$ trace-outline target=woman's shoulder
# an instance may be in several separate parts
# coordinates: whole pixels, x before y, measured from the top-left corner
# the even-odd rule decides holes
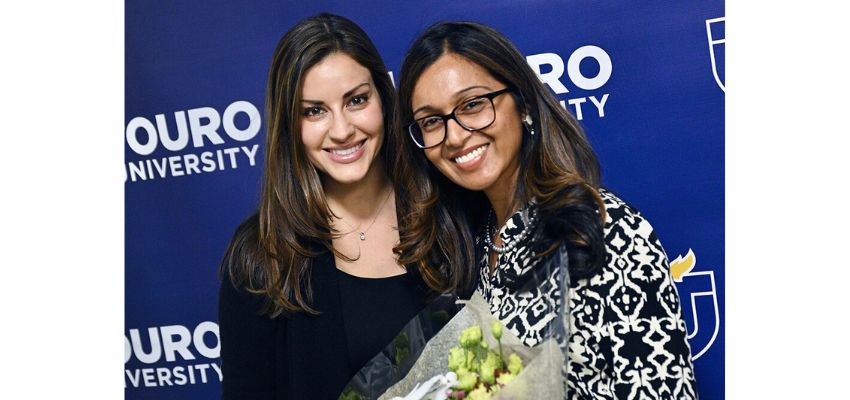
[[[231,239],[225,251],[219,268],[221,277],[223,281],[229,281],[230,284],[237,287],[242,286],[250,276],[252,270],[256,267],[260,260],[259,222],[258,213],[254,212],[242,221],[235,229]]]
[[[606,225],[612,223],[617,222],[626,217],[639,217],[640,213],[634,206],[624,200],[618,195],[609,189],[600,187],[597,191],[604,204],[606,213]]]
[[[604,204],[606,214],[604,228],[607,237],[611,231],[615,230],[630,237],[634,237],[638,236],[646,238],[654,237],[654,231],[648,220],[635,207],[607,188],[599,188],[598,192]]]
[[[237,239],[244,240],[250,238],[259,238],[259,214],[256,210],[241,221],[234,231],[234,240]]]
[[[604,230],[604,239],[607,256],[607,261],[600,276],[615,277],[623,277],[622,273],[634,273],[638,276],[653,271],[651,280],[662,278],[669,274],[667,270],[669,269],[666,254],[651,224],[641,214],[637,209],[609,190],[600,188],[599,193],[605,205],[606,215]],[[642,275],[639,280],[649,278]]]

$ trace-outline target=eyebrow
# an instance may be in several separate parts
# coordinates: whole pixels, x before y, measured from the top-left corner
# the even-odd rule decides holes
[[[342,97],[345,98],[351,97],[353,94],[365,86],[366,87],[370,87],[370,82],[364,82],[351,89],[344,93]],[[321,105],[325,103],[322,101],[316,100],[302,99],[301,102],[303,103],[307,103],[311,105]]]
[[[474,85],[476,86],[471,86],[461,90],[457,92],[453,95],[455,99],[462,97],[466,93],[472,90],[477,89],[485,89],[490,90],[491,88],[487,86],[481,85]],[[436,112],[440,111],[435,108],[429,105],[425,105],[414,110],[412,114],[415,116],[418,113],[422,111]]]

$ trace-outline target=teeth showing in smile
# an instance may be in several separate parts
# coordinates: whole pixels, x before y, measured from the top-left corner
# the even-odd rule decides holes
[[[468,153],[462,156],[454,158],[454,162],[461,164],[469,162],[477,158],[486,150],[489,145],[483,145]]]
[[[336,155],[343,156],[347,156],[352,154],[359,150],[360,148],[363,144],[361,143],[353,147],[346,149],[336,149],[330,150]]]

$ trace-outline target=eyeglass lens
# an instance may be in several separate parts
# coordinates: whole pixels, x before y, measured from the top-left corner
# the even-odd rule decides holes
[[[410,131],[417,144],[423,147],[432,147],[442,142],[447,134],[447,119],[454,119],[464,128],[468,130],[476,130],[485,128],[494,122],[495,118],[495,108],[492,100],[486,97],[479,97],[469,100],[457,106],[452,113],[446,116],[429,116],[416,120],[410,127]]]

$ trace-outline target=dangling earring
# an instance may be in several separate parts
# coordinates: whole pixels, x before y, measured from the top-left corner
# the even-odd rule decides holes
[[[530,135],[534,136],[535,132],[533,124],[533,120],[530,114],[526,114],[523,120],[527,127],[529,131]]]

